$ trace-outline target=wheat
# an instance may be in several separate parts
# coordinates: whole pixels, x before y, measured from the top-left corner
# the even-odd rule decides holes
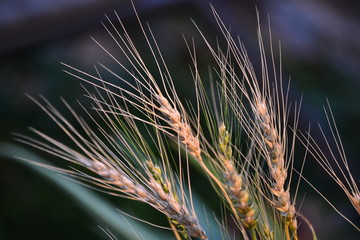
[[[244,181],[247,181],[242,175],[238,174],[237,170],[234,163],[232,159],[232,152],[230,142],[230,135],[223,123],[219,128],[219,146],[220,152],[219,157],[222,162],[223,170],[224,168],[223,174],[226,180],[225,186],[228,191],[231,198],[232,202],[237,210],[241,217],[241,221],[244,226],[251,231],[255,230],[257,222],[257,212],[252,202],[252,197],[250,192],[246,189]]]
[[[150,160],[153,155],[146,144],[139,131],[131,120],[127,119],[130,129],[127,129],[137,135],[124,135],[111,120],[115,113],[109,115],[103,108],[97,112],[103,114],[104,120],[113,127],[112,132],[116,137],[112,137],[110,133],[102,129],[100,135],[96,134],[86,123],[81,117],[74,112],[66,102],[64,102],[80,125],[85,134],[81,134],[75,127],[66,120],[60,112],[44,99],[43,100],[49,105],[45,106],[33,99],[55,122],[79,148],[84,154],[65,145],[35,129],[30,129],[45,141],[39,141],[34,138],[18,135],[17,140],[38,148],[86,169],[95,174],[88,174],[80,170],[67,170],[50,166],[43,166],[48,168],[71,176],[77,178],[115,195],[121,194],[120,196],[136,200],[150,205],[167,216],[177,228],[180,233],[186,240],[188,235],[203,239],[207,238],[198,221],[195,213],[187,208],[186,204],[176,197],[176,191],[184,194],[180,186],[176,185],[171,175],[166,177],[167,181],[165,185],[159,182],[159,178],[163,179],[164,173],[159,171],[159,167],[154,167],[153,160]],[[167,165],[166,155],[162,155],[162,164]],[[125,122],[118,122],[123,128],[126,131]],[[154,174],[154,169],[157,169],[157,175]],[[159,148],[163,147],[159,141]],[[166,171],[167,175],[173,172]],[[132,142],[137,145],[131,145]]]
[[[271,118],[269,114],[266,106],[264,102],[259,102],[256,106],[256,113],[260,130],[261,130],[261,135],[266,146],[267,153],[268,155],[267,162],[272,180],[271,191],[276,197],[274,204],[276,209],[280,211],[286,218],[287,223],[292,231],[296,233],[297,226],[296,213],[295,208],[291,201],[289,189],[284,188],[287,177],[287,169],[285,165],[284,152],[283,146],[280,142],[280,138],[278,134],[276,129],[272,126]]]
[[[94,75],[65,64],[66,72],[95,88],[95,94],[85,87],[86,96],[91,103],[92,112],[83,107],[94,128],[63,101],[75,120],[74,125],[42,96],[43,103],[31,98],[56,124],[68,136],[69,144],[64,144],[34,128],[29,128],[38,138],[18,134],[17,140],[71,163],[70,169],[33,163],[70,176],[84,184],[111,194],[145,203],[166,215],[176,238],[185,240],[193,238],[207,239],[207,235],[201,226],[194,210],[190,177],[189,156],[210,179],[215,190],[230,212],[244,238],[261,239],[298,239],[297,215],[302,216],[295,208],[296,194],[290,192],[295,137],[297,133],[298,112],[296,106],[293,124],[288,122],[290,109],[281,74],[281,68],[277,71],[272,45],[270,41],[271,62],[268,63],[260,27],[258,31],[262,82],[256,73],[242,43],[235,40],[223,23],[213,7],[215,19],[226,40],[227,48],[223,51],[219,46],[215,49],[198,29],[217,64],[215,70],[220,82],[217,88],[220,100],[212,106],[209,102],[198,71],[195,47],[192,51],[187,43],[193,63],[193,76],[197,98],[197,109],[191,108],[190,114],[179,99],[169,71],[150,28],[145,29],[137,15],[141,30],[157,69],[151,70],[134,44],[125,27],[116,13],[120,30],[110,21],[103,25],[122,53],[127,65],[115,57],[105,46],[94,40],[101,49],[125,71],[124,77],[100,63]],[[360,215],[360,192],[351,174],[336,126],[332,132],[344,169],[336,160],[324,134],[324,138],[342,175],[340,178],[310,133],[302,134],[302,142],[325,170],[345,192],[355,209]],[[121,84],[115,84],[102,78],[101,70],[119,80]],[[179,158],[174,158],[169,145],[175,145]],[[242,143],[241,132],[245,132],[245,144]],[[291,140],[288,128],[294,132]],[[206,122],[207,128],[202,126],[202,120]],[[272,65],[273,74],[269,69],[268,65]],[[220,107],[220,114],[215,107]],[[175,172],[173,163],[177,164]]]
[[[177,133],[180,138],[180,140],[188,149],[190,154],[194,156],[198,161],[202,161],[199,139],[195,137],[192,131],[191,126],[182,119],[180,114],[177,110],[173,108],[165,97],[161,95],[157,95],[155,96],[161,107],[159,110],[162,114],[168,118],[169,124],[173,130]]]
[[[220,51],[215,51],[207,39],[203,36],[204,40],[220,68],[224,68],[227,74],[225,81],[230,88],[230,93],[228,97],[229,104],[250,139],[255,142],[257,148],[261,153],[265,160],[268,166],[270,174],[269,184],[266,182],[275,198],[271,202],[276,209],[285,217],[286,229],[291,230],[295,239],[297,235],[296,232],[297,227],[296,212],[294,205],[290,198],[289,186],[285,186],[288,174],[288,167],[291,161],[291,155],[290,153],[287,160],[285,155],[286,139],[287,115],[288,111],[287,102],[287,97],[283,95],[282,84],[282,79],[277,79],[274,58],[272,57],[274,72],[274,90],[270,86],[270,79],[264,47],[262,40],[260,26],[258,32],[260,53],[261,55],[262,77],[263,81],[261,87],[251,62],[242,43],[237,43],[232,37],[229,31],[224,25],[215,10],[213,9],[214,15],[227,42],[228,46],[227,56]],[[234,61],[242,74],[242,78],[238,77],[231,61]],[[247,110],[244,99],[246,99],[251,108]],[[237,89],[243,94],[243,99],[238,94]],[[295,120],[293,129],[296,129],[297,124]],[[252,112],[255,119],[250,118]],[[289,235],[286,239],[290,239]]]

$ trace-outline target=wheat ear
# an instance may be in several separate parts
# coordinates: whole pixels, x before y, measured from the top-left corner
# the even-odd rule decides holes
[[[229,194],[237,212],[241,217],[241,221],[245,228],[246,228],[252,233],[250,234],[255,234],[255,230],[257,223],[257,212],[255,207],[252,202],[252,197],[250,192],[246,188],[244,182],[246,180],[243,176],[239,174],[237,170],[234,162],[232,158],[232,149],[231,144],[230,135],[226,128],[224,124],[222,123],[219,128],[219,151],[220,149],[219,157],[222,163],[222,166],[224,170],[223,174],[226,180],[225,186]]]
[[[198,133],[194,135],[188,116],[177,95],[169,72],[150,28],[149,27],[150,38],[147,34],[139,19],[139,24],[142,30],[143,35],[150,49],[154,61],[157,65],[160,79],[158,83],[152,73],[148,68],[120,19],[118,19],[124,34],[121,34],[111,21],[109,20],[111,28],[104,26],[107,31],[117,44],[132,67],[132,71],[126,67],[117,59],[103,46],[98,41],[94,40],[96,44],[106,52],[135,82],[135,84],[118,75],[108,68],[101,64],[99,65],[106,71],[121,81],[125,86],[129,87],[132,91],[120,85],[116,85],[106,81],[100,77],[92,75],[80,70],[65,64],[64,65],[77,73],[72,73],[66,70],[67,73],[93,86],[99,91],[103,91],[113,99],[111,101],[101,100],[96,108],[105,107],[109,106],[109,111],[115,111],[117,115],[120,115],[126,118],[142,122],[153,127],[179,141],[186,150],[199,164],[204,171],[218,187],[226,201],[232,203],[220,180],[213,173],[203,161],[201,143],[199,139],[199,127],[197,126]],[[142,118],[132,113],[120,106],[118,102],[122,102],[126,105],[130,105],[142,114]],[[198,124],[199,119],[195,119],[192,123],[197,122]],[[91,99],[95,100],[93,96],[89,96]],[[180,180],[184,177],[181,173]],[[231,212],[237,212],[233,208]]]
[[[266,146],[267,153],[268,155],[267,162],[272,179],[271,186],[271,190],[276,198],[274,203],[275,208],[281,212],[286,218],[286,222],[287,224],[293,232],[296,232],[297,226],[296,213],[295,206],[291,202],[289,189],[285,187],[285,182],[287,178],[287,168],[285,164],[284,148],[280,141],[280,137],[278,133],[271,120],[268,109],[264,101],[259,101],[256,105],[256,114],[258,122],[258,125],[261,131],[261,135]]]
[[[198,228],[197,224],[198,224],[194,217],[192,218],[182,217],[186,215],[180,214],[180,210],[183,206],[179,205],[179,200],[177,196],[171,189],[171,184],[163,178],[161,167],[154,165],[152,161],[147,161],[146,163],[149,171],[153,177],[151,179],[157,183],[156,186],[157,190],[160,186],[164,194],[168,195],[172,194],[171,200],[172,204],[172,210],[173,210],[171,215],[167,215],[169,219],[171,224],[175,226],[176,231],[180,233],[180,234],[184,240],[190,240],[190,236],[195,237],[202,239],[207,239],[205,234],[203,230]],[[188,217],[190,215],[188,211],[187,213]]]
[[[38,148],[44,151],[88,170],[92,175],[79,170],[70,170],[33,163],[68,175],[85,183],[112,194],[146,203],[153,207],[178,223],[178,226],[182,226],[181,233],[184,236],[188,235],[207,240],[206,234],[202,229],[194,212],[189,211],[185,202],[179,202],[173,189],[184,195],[183,188],[172,182],[167,183],[166,190],[154,176],[154,172],[149,170],[149,165],[154,165],[151,160],[153,155],[150,151],[138,128],[132,120],[128,118],[123,121],[109,108],[107,112],[96,99],[94,104],[100,107],[97,111],[111,131],[105,131],[93,117],[89,115],[100,129],[100,134],[95,133],[83,119],[73,111],[68,104],[64,102],[82,129],[77,130],[62,114],[45,99],[46,106],[33,99],[41,109],[45,111],[49,116],[64,132],[77,147],[78,151],[58,141],[35,129],[30,129],[44,141],[41,141],[19,134],[17,140]],[[162,154],[162,164],[168,167],[166,154]],[[158,142],[158,147],[163,149],[162,142]],[[171,175],[165,179],[175,179]],[[169,170],[167,174],[173,173]]]
[[[286,229],[288,234],[289,229],[293,232],[293,236],[296,240],[296,232],[297,226],[295,206],[291,201],[289,188],[284,186],[288,175],[287,171],[289,162],[285,158],[285,133],[283,130],[280,135],[278,129],[275,125],[274,121],[279,121],[278,125],[283,128],[287,128],[287,97],[283,95],[282,83],[282,79],[277,79],[274,58],[272,58],[272,63],[274,68],[275,86],[273,90],[270,86],[270,82],[264,47],[262,40],[260,25],[258,30],[259,48],[260,48],[263,84],[261,88],[251,62],[244,46],[241,42],[236,42],[232,37],[229,31],[221,20],[214,7],[213,12],[216,20],[228,44],[228,50],[231,54],[231,57],[243,75],[241,80],[236,74],[233,65],[229,57],[224,56],[213,49],[207,39],[202,35],[205,42],[220,67],[225,69],[226,73],[231,77],[227,81],[230,88],[234,89],[229,99],[229,103],[233,111],[250,139],[253,139],[262,155],[265,159],[269,168],[271,177],[266,185],[269,187],[275,198],[272,203],[282,216],[286,216]],[[255,116],[256,120],[251,120],[251,115],[244,103],[244,99],[247,99]],[[270,106],[276,106],[278,114],[284,114],[276,116]],[[244,94],[242,100],[237,93],[236,87]],[[287,239],[291,238],[289,233]],[[275,97],[272,93],[275,92]]]

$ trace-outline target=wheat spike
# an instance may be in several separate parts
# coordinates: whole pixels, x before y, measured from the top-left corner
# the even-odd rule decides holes
[[[296,231],[297,227],[296,212],[294,205],[291,202],[289,189],[286,189],[284,185],[287,178],[287,169],[285,163],[284,151],[283,146],[280,141],[280,138],[276,129],[272,124],[268,109],[264,102],[258,102],[256,106],[256,114],[263,141],[265,143],[267,152],[269,157],[267,161],[270,172],[272,179],[271,191],[276,197],[275,203],[275,207],[284,215],[289,226],[292,231]]]
[[[257,212],[252,202],[251,193],[247,191],[243,182],[246,180],[243,176],[238,173],[233,160],[232,159],[232,151],[231,146],[230,135],[226,128],[224,124],[222,123],[219,128],[219,148],[220,152],[219,156],[222,162],[222,166],[224,170],[223,174],[226,180],[224,184],[230,196],[235,208],[241,217],[241,221],[244,226],[251,231],[251,232],[255,230],[257,223]]]
[[[214,7],[213,12],[216,20],[228,44],[228,50],[224,54],[221,50],[215,51],[203,34],[202,36],[204,40],[220,68],[226,72],[227,76],[225,80],[230,90],[228,98],[229,104],[247,135],[255,143],[257,148],[267,163],[269,170],[270,178],[263,178],[273,195],[274,199],[270,200],[274,207],[279,211],[281,216],[285,216],[286,228],[287,231],[291,230],[293,234],[293,238],[297,239],[296,231],[297,227],[296,212],[294,204],[291,200],[289,187],[285,185],[288,175],[288,168],[292,159],[291,153],[286,158],[285,149],[287,138],[286,128],[288,127],[287,118],[288,110],[287,95],[284,95],[281,75],[276,74],[276,66],[273,54],[272,44],[270,43],[274,81],[274,88],[271,87],[269,70],[259,23],[258,28],[258,37],[260,53],[261,71],[262,82],[259,81],[245,48],[241,41],[237,42],[231,35],[229,31],[221,20]],[[242,74],[241,78],[237,76],[236,71],[239,69]],[[297,122],[295,120],[293,128],[296,129]],[[238,90],[244,95],[240,97],[237,90]],[[244,100],[250,105],[250,110],[245,103]],[[290,240],[290,233],[285,237]],[[234,67],[232,61],[236,62],[236,67]]]
[[[176,191],[184,196],[183,188],[173,181],[167,181],[166,188],[155,178],[154,171],[150,171],[148,166],[154,166],[154,163],[150,160],[153,155],[135,124],[131,119],[126,119],[128,125],[117,118],[115,112],[109,113],[100,107],[98,114],[102,116],[105,123],[110,127],[110,133],[101,128],[99,134],[95,133],[81,117],[74,112],[66,102],[64,102],[82,129],[77,129],[55,108],[50,103],[43,99],[48,104],[45,106],[33,99],[66,134],[79,150],[71,148],[35,129],[30,129],[44,141],[41,141],[19,134],[17,140],[38,148],[53,155],[70,162],[82,168],[85,168],[93,174],[88,174],[78,170],[70,170],[49,166],[38,165],[63,173],[78,179],[88,185],[94,186],[99,189],[115,195],[136,200],[148,204],[164,214],[183,228],[181,232],[184,236],[188,235],[202,239],[207,239],[205,232],[203,231],[193,210],[189,211],[185,201],[183,196],[180,200],[176,198]],[[166,155],[162,154],[162,164],[168,168]],[[114,121],[116,119],[123,129],[118,129]],[[164,178],[162,172],[159,172],[158,177]],[[162,143],[158,142],[159,149],[163,148]],[[175,179],[171,175],[165,179]],[[172,174],[172,171],[166,171],[167,175]],[[124,135],[125,132],[132,134]],[[95,123],[99,126],[99,122]]]

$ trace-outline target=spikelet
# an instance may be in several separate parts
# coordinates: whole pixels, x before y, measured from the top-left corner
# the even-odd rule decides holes
[[[268,240],[274,240],[274,232],[272,231],[271,230],[268,224],[266,224],[268,223],[264,224],[263,229],[264,227],[263,233],[264,231],[264,237]]]

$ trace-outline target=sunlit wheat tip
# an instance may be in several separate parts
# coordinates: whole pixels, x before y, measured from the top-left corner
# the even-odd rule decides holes
[[[161,95],[156,95],[156,97],[161,106],[159,110],[160,110],[162,114],[168,118],[169,123],[173,130],[177,133],[180,138],[180,140],[188,149],[189,153],[193,155],[198,161],[202,161],[200,144],[198,139],[193,133],[191,127],[185,120],[181,118],[181,114],[177,109],[173,108],[167,99]]]

